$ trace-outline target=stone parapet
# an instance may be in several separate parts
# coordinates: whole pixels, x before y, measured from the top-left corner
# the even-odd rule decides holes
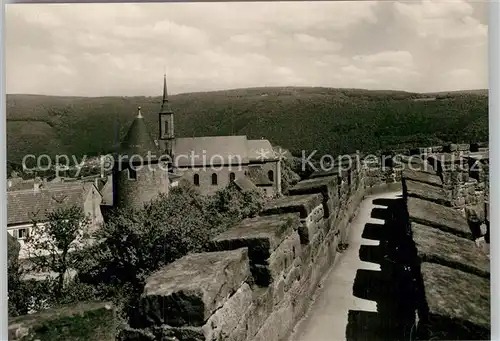
[[[412,290],[417,294],[412,298],[412,303],[416,309],[418,317],[415,332],[416,339],[425,340],[433,339],[448,340],[483,340],[490,339],[490,264],[489,257],[484,248],[478,247],[477,239],[480,235],[473,225],[461,213],[460,209],[449,207],[448,202],[438,201],[436,189],[444,190],[435,179],[430,179],[424,174],[412,174],[403,178],[404,198],[406,207],[412,247],[407,248],[408,258],[412,259],[410,265],[414,286]],[[468,207],[467,216],[474,216],[476,220],[484,219],[484,210],[480,205],[474,209]],[[416,178],[427,181],[419,184],[429,186],[425,188],[416,186]],[[462,187],[458,182],[450,190]]]

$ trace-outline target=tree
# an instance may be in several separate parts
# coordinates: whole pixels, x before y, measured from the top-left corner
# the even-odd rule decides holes
[[[80,207],[73,206],[65,208],[59,208],[54,211],[47,214],[47,222],[42,222],[34,221],[32,229],[26,241],[27,248],[30,260],[34,271],[41,272],[49,271],[56,274],[54,286],[54,293],[56,298],[60,296],[63,291],[65,281],[68,271],[76,268],[77,262],[77,257],[72,257],[71,253],[81,250],[84,246],[89,221]]]
[[[183,256],[189,252],[201,250],[210,236],[209,231],[210,227],[205,216],[203,198],[194,191],[184,187],[177,187],[172,189],[168,196],[163,195],[139,210],[130,208],[114,212],[105,224],[96,233],[95,238],[101,242],[87,252],[87,270],[82,271],[82,277],[88,282],[115,284],[122,285],[126,283],[131,283],[136,287],[140,287],[144,279],[153,271]]]

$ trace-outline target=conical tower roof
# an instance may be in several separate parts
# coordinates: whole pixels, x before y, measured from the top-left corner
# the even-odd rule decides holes
[[[151,161],[159,157],[159,151],[154,141],[148,131],[139,107],[138,110],[138,114],[132,123],[125,137],[122,141],[118,153],[122,156],[122,160],[127,155],[129,159],[134,155],[136,155],[132,161],[141,161],[141,159],[147,161],[148,155],[151,155]]]

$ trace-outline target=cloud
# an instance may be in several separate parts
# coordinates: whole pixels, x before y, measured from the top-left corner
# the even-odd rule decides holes
[[[266,39],[263,35],[251,34],[239,34],[232,36],[229,38],[229,42],[232,43],[245,46],[248,47],[261,47],[265,45],[266,43]]]
[[[385,51],[369,55],[355,55],[352,60],[362,63],[367,64],[371,66],[384,65],[401,67],[412,68],[413,66],[413,58],[412,54],[407,51]]]
[[[299,34],[295,34],[295,38],[299,43],[307,46],[307,48],[313,51],[323,51],[327,52],[340,50],[342,48],[342,44],[335,42],[333,42],[321,37],[315,37],[307,34],[301,33],[297,33]]]
[[[7,4],[6,9],[6,86],[9,93],[69,94],[94,96],[117,95],[158,95],[161,91],[163,72],[167,69],[169,88],[173,93],[271,85],[288,86],[304,85],[382,89],[396,88],[412,91],[450,90],[454,88],[487,87],[485,21],[477,16],[476,7],[461,1],[448,2],[392,3],[371,1],[331,2],[154,3],[144,4],[77,4],[25,5]],[[471,70],[470,78],[446,76],[449,72],[462,69]],[[444,77],[456,79],[449,83]]]
[[[446,40],[479,39],[486,39],[488,30],[486,25],[481,23],[478,19],[472,17],[474,10],[472,5],[463,0],[447,1],[438,1],[425,0],[415,3],[394,2],[394,11],[400,16],[401,21],[414,28],[419,36]]]

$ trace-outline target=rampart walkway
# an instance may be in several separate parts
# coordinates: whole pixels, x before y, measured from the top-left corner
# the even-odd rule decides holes
[[[390,192],[366,197],[361,204],[359,213],[350,225],[349,247],[337,258],[336,262],[323,282],[308,313],[296,327],[289,341],[311,341],[372,340],[388,340],[397,338],[398,329],[394,325],[394,316],[389,315],[397,314],[400,310],[395,307],[387,312],[387,301],[397,305],[397,295],[394,291],[394,286],[381,269],[382,258],[387,257],[385,231],[391,228],[388,224],[390,214],[395,208],[393,204],[401,201],[401,192]]]

